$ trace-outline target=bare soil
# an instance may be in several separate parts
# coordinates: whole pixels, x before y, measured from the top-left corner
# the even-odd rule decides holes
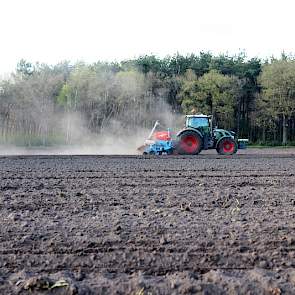
[[[232,156],[219,156],[211,152],[194,156],[24,156],[0,156],[0,294],[222,294],[295,294],[295,149],[272,149],[265,151],[249,149]]]

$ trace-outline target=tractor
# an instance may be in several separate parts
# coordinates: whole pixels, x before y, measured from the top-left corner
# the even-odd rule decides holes
[[[231,155],[237,153],[238,145],[235,139],[235,133],[227,130],[215,128],[213,130],[212,123],[212,116],[203,115],[202,113],[198,115],[187,115],[186,118],[185,128],[177,133],[177,142],[176,147],[179,154],[185,154],[194,155],[198,154],[203,150],[212,149],[216,149],[219,154],[227,155]]]
[[[143,154],[164,154],[162,153],[170,154],[193,155],[197,155],[203,150],[212,149],[216,149],[217,153],[223,155],[231,155],[236,153],[238,148],[238,143],[235,137],[235,132],[212,127],[212,116],[208,115],[199,114],[197,115],[187,115],[184,128],[176,134],[176,138],[173,139],[173,134],[170,130],[166,131],[155,132],[156,127],[160,124],[157,121],[148,139],[143,147]]]

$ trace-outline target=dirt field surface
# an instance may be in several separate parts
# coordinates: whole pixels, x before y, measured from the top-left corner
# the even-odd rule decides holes
[[[295,149],[275,149],[259,150],[250,149],[233,156],[219,156],[214,153],[203,153],[198,156],[45,156],[0,156],[0,294],[230,294],[295,294]]]

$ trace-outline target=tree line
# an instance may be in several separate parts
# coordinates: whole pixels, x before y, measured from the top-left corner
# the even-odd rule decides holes
[[[282,54],[281,58],[273,58],[263,61],[257,58],[248,59],[243,53],[235,56],[221,55],[215,56],[207,52],[202,52],[197,55],[193,54],[184,56],[179,54],[162,58],[152,55],[148,55],[119,62],[97,62],[92,64],[63,62],[55,65],[35,64],[22,60],[17,64],[16,71],[8,78],[0,81],[0,134],[2,143],[17,143],[27,145],[47,145],[53,143],[72,143],[75,139],[75,130],[81,125],[92,134],[99,134],[113,130],[119,137],[122,132],[128,134],[139,128],[150,128],[155,120],[162,119],[168,126],[180,114],[204,113],[214,115],[214,125],[235,131],[240,138],[247,138],[254,143],[285,144],[295,142],[295,58]]]

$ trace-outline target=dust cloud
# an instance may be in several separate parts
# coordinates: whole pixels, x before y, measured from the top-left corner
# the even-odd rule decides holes
[[[19,146],[11,144],[4,144],[0,145],[0,155],[6,156],[11,155],[138,155],[142,153],[136,149],[142,145],[149,135],[152,128],[157,119],[160,123],[156,130],[166,130],[168,129],[178,131],[184,118],[178,114],[172,112],[169,106],[162,104],[163,108],[159,109],[158,114],[153,114],[153,119],[150,120],[148,126],[144,127],[135,127],[126,125],[125,121],[116,120],[112,120],[103,128],[99,134],[90,131],[82,117],[79,113],[69,113],[61,118],[55,120],[58,122],[57,129],[62,136],[62,140],[64,144],[53,145],[49,146]]]

